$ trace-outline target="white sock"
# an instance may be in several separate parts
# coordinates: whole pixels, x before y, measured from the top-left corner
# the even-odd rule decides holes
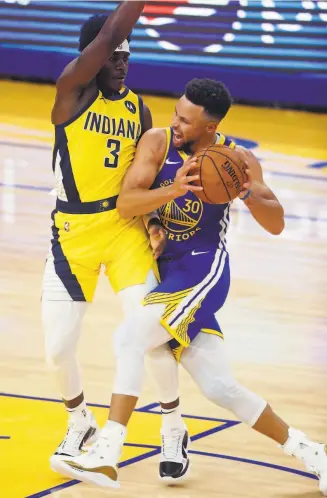
[[[127,427],[117,422],[110,420],[108,420],[102,429],[110,431],[112,433],[116,434],[124,441],[126,437],[127,433]]]
[[[180,408],[178,405],[177,407],[170,409],[165,409],[161,408],[162,418],[162,428],[163,432],[168,432],[175,429],[181,430],[186,428],[182,418]]]
[[[89,425],[90,413],[89,409],[87,408],[85,400],[83,400],[81,404],[74,408],[69,408],[65,407],[69,415],[71,421],[78,424],[82,424],[83,425],[84,423]]]

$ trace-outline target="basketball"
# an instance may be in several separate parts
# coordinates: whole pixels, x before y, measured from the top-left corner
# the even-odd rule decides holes
[[[204,187],[202,191],[195,192],[199,199],[206,203],[215,204],[223,204],[231,201],[238,196],[247,177],[245,172],[246,166],[238,153],[234,150],[225,146],[215,144],[206,149],[202,149],[196,152],[194,156],[198,158],[199,172],[200,179],[192,183],[195,185]]]

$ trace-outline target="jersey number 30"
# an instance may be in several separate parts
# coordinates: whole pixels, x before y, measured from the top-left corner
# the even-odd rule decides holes
[[[121,147],[121,145],[120,141],[111,139],[108,139],[107,144],[107,148],[109,149],[110,157],[106,157],[105,160],[105,167],[110,168],[117,168],[118,164],[119,155]]]

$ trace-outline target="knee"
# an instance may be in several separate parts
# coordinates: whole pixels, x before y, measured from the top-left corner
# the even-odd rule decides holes
[[[75,355],[76,351],[69,347],[64,343],[58,343],[54,344],[46,344],[46,363],[50,369],[55,369],[59,367],[63,364],[69,362]]]
[[[146,349],[146,345],[143,339],[142,331],[139,327],[139,323],[137,319],[133,320],[128,320],[121,325],[116,330],[113,335],[113,349],[116,359],[122,356],[140,353],[145,355]]]
[[[132,313],[119,328],[115,331],[113,339],[113,344],[115,356],[120,355],[125,352],[140,354],[144,355],[158,346],[167,342],[169,337],[166,340],[166,335],[169,336],[160,324],[160,320],[162,313],[162,309],[160,306],[152,305],[150,306],[142,307],[138,309],[138,312]]]
[[[231,376],[222,376],[220,377],[212,378],[208,383],[208,381],[201,386],[201,390],[207,399],[220,406],[227,409],[232,409],[235,401],[238,397],[242,389],[239,383]]]
[[[42,300],[42,320],[44,329],[45,343],[46,361],[50,367],[55,367],[65,362],[70,361],[76,355],[77,345],[81,330],[82,318],[84,314],[86,302],[58,301],[50,301]]]
[[[240,384],[231,376],[225,376],[216,378],[202,386],[201,389],[204,395],[211,401],[220,407],[230,411],[242,421],[252,427],[258,417],[262,412],[266,405],[266,401]]]

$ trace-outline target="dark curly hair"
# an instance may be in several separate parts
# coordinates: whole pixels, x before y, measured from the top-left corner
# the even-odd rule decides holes
[[[80,31],[79,44],[79,51],[81,52],[94,40],[101,30],[108,17],[107,15],[94,15],[87,19],[82,26]],[[130,34],[127,39],[130,43],[131,36]]]
[[[225,117],[232,103],[232,98],[226,86],[221,82],[209,79],[199,79],[195,78],[188,83],[186,87],[185,94],[186,98],[194,104],[197,105],[202,106],[208,115],[221,120]]]

